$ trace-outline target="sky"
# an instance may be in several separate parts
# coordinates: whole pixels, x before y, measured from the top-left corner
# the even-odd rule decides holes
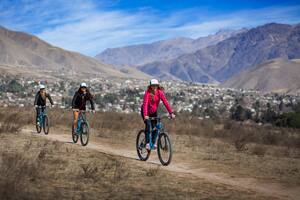
[[[0,0],[0,25],[13,30],[25,32],[35,35],[51,44],[65,49],[79,52],[90,56],[94,56],[107,48],[112,48],[144,43],[148,43],[160,40],[178,37],[185,37],[196,38],[213,34],[222,29],[231,29],[250,28],[272,22],[293,24],[300,23],[300,1],[284,0],[262,0],[258,1],[252,0],[229,0],[225,1],[207,0]]]

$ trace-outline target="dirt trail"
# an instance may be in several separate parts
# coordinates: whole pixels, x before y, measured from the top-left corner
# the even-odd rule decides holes
[[[286,187],[277,183],[271,183],[261,182],[254,178],[234,178],[228,175],[223,173],[219,173],[209,172],[204,168],[196,169],[191,167],[187,165],[179,164],[173,162],[168,166],[161,168],[168,171],[178,173],[181,175],[191,175],[207,181],[213,183],[221,184],[231,186],[238,190],[245,191],[254,191],[267,196],[271,197],[275,197],[281,199],[285,199],[298,200],[300,196],[300,187],[294,188]],[[91,149],[107,154],[119,156],[130,159],[138,160],[136,152],[137,151],[125,149],[119,149],[113,148],[107,145],[90,141],[86,147],[80,147],[83,148]],[[46,136],[42,134],[37,134],[40,136],[53,140],[57,140],[71,145],[71,139],[70,135],[62,134],[54,134],[52,133]],[[160,165],[156,155],[151,158],[146,162],[154,165]],[[23,132],[30,133],[37,135],[35,131],[24,129]],[[144,162],[140,162],[140,164],[144,164]]]

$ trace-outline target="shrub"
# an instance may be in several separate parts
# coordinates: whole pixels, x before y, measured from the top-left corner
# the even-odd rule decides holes
[[[35,181],[39,175],[39,166],[40,162],[35,162],[37,161],[26,157],[24,153],[9,153],[5,152],[0,155],[0,177],[1,175],[0,184],[0,193],[1,199],[34,199],[35,194],[28,192],[29,187],[31,182]]]
[[[98,171],[98,167],[97,166],[93,166],[93,164],[91,163],[87,164],[84,164],[80,165],[80,166],[82,170],[82,177],[85,178],[89,178],[93,179],[97,176],[95,176]]]
[[[13,93],[17,93],[25,91],[24,87],[18,82],[16,80],[12,80],[8,83],[7,88],[7,90],[5,91]]]
[[[160,166],[156,166],[158,167],[152,167],[146,170],[146,176],[152,177],[157,176],[160,170]]]
[[[252,154],[259,156],[264,156],[266,152],[267,149],[265,149],[267,148],[261,145],[255,145],[252,150]]]

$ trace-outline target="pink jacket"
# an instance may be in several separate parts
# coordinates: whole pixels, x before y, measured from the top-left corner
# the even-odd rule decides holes
[[[149,114],[152,114],[156,112],[160,102],[160,100],[162,100],[166,108],[171,115],[172,111],[171,107],[168,102],[163,91],[158,89],[153,96],[148,90],[146,91],[145,91],[142,108],[143,109],[143,113],[144,117],[147,116],[149,116]]]

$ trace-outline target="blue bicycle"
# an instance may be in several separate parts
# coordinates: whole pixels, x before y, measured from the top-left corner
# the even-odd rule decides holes
[[[41,133],[42,128],[43,130],[45,135],[46,133],[46,136],[49,132],[50,123],[47,114],[46,106],[39,106],[37,107],[39,115],[38,116],[36,119],[36,127],[37,133]]]
[[[163,125],[161,121],[164,118],[168,118],[170,119],[168,115],[165,115],[160,117],[156,117],[148,118],[152,121],[156,121],[156,125],[155,127],[151,127],[150,136],[150,144],[151,150],[147,150],[146,147],[146,139],[145,130],[140,130],[137,136],[136,143],[136,147],[138,156],[140,160],[145,161],[149,158],[151,151],[155,149],[155,143],[157,143],[157,151],[159,159],[162,165],[166,166],[169,165],[172,159],[172,148],[170,139],[168,135],[164,130]],[[151,138],[154,137],[156,138]]]
[[[81,144],[82,146],[86,146],[88,144],[89,138],[89,124],[86,117],[86,111],[80,110],[79,112],[77,124],[77,129],[78,130],[74,131],[74,127],[72,123],[72,138],[74,143],[77,143],[79,136],[80,138]]]

